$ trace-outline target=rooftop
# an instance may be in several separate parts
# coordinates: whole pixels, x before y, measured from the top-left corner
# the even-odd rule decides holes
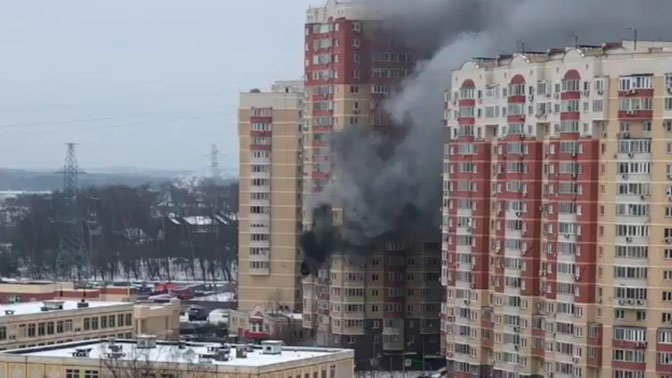
[[[155,346],[147,348],[138,347],[138,340],[115,340],[111,349],[111,341],[94,340],[42,347],[13,350],[0,353],[0,362],[11,356],[23,358],[30,357],[61,359],[66,358],[75,358],[79,360],[91,360],[98,365],[102,359],[110,359],[110,352],[115,352],[119,360],[138,361],[145,361],[156,363],[185,364],[210,364],[217,367],[217,371],[224,371],[245,368],[260,368],[272,365],[296,362],[315,359],[323,362],[325,358],[344,359],[353,357],[353,350],[301,347],[282,347],[277,354],[265,354],[262,350],[262,346],[230,345],[230,358],[226,359],[210,359],[222,345],[209,343],[182,343],[156,342]],[[246,357],[237,357],[236,349],[247,350]]]
[[[14,316],[27,315],[45,312],[43,308],[45,304],[54,305],[54,307],[49,309],[49,311],[60,311],[75,310],[79,309],[78,304],[82,301],[74,300],[57,300],[53,301],[43,301],[29,302],[14,304],[0,305],[0,318],[7,316]],[[88,308],[98,308],[127,305],[132,307],[133,303],[123,302],[94,301],[87,301]],[[62,303],[62,308],[57,305]]]
[[[632,54],[644,55],[649,54],[664,54],[669,55],[672,51],[672,41],[666,41],[624,40],[620,42],[615,42],[603,43],[599,45],[581,45],[550,48],[545,51],[526,51],[515,53],[505,54],[501,54],[495,57],[474,57],[464,63],[474,64],[478,68],[490,69],[495,67],[504,66],[508,66],[513,61],[518,58],[522,58],[529,63],[541,63],[556,60],[562,60],[569,54],[577,54],[583,57],[587,56],[600,57],[631,57]]]

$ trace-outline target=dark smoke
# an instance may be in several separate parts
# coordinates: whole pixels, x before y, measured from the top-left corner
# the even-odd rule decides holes
[[[386,107],[403,128],[403,138],[393,141],[379,138],[373,131],[363,127],[349,127],[333,136],[335,170],[334,181],[322,196],[312,199],[314,208],[326,207],[343,207],[346,218],[343,227],[332,227],[329,212],[318,212],[315,220],[318,225],[301,239],[301,246],[306,257],[305,272],[312,272],[336,250],[361,252],[370,249],[375,243],[392,235],[396,237],[419,230],[439,233],[441,196],[443,93],[450,88],[450,72],[472,57],[486,56],[493,57],[501,53],[519,52],[523,43],[527,51],[545,51],[550,48],[569,46],[574,43],[574,35],[578,36],[580,44],[598,44],[633,38],[631,28],[638,28],[640,39],[657,40],[664,38],[670,39],[672,28],[669,17],[672,12],[672,1],[666,0],[359,0],[371,8],[373,14],[382,19],[390,32],[432,58],[419,64],[414,75],[405,81],[401,91],[390,98]]]

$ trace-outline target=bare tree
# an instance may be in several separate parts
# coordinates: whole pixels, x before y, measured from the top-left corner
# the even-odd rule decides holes
[[[136,344],[130,347],[111,342],[100,346],[104,349],[102,353],[101,366],[110,378],[211,378],[216,369],[209,361],[203,361],[193,347],[181,345],[158,345],[152,348],[138,348]]]

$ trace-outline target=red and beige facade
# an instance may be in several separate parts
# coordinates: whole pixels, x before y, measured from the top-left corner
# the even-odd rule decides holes
[[[625,41],[621,43],[558,49],[471,60],[451,75],[451,91],[446,93],[446,126],[450,136],[445,146],[442,257],[442,283],[447,289],[441,315],[442,350],[455,376],[531,377],[587,377],[643,378],[672,377],[672,158],[672,43]]]
[[[240,165],[239,226],[239,261],[238,284],[239,309],[249,311],[261,305],[273,310],[287,310],[292,311],[301,309],[301,282],[299,270],[298,236],[301,231],[301,178],[303,85],[302,81],[276,82],[269,92],[254,90],[240,95],[239,116]]]
[[[437,354],[439,346],[439,314],[442,292],[439,280],[440,270],[440,246],[438,242],[428,242],[418,239],[382,243],[366,256],[352,256],[336,251],[315,277],[306,277],[303,282],[303,326],[312,332],[318,345],[354,348],[359,369],[374,365],[401,369],[404,353],[418,367],[423,355]],[[312,199],[322,191],[331,180],[338,180],[331,172],[329,140],[331,133],[352,126],[372,127],[385,134],[394,127],[389,117],[383,110],[383,103],[389,94],[395,91],[414,66],[415,58],[410,50],[399,45],[383,32],[378,21],[374,21],[360,4],[329,0],[325,7],[308,9],[305,30],[305,57],[306,103],[304,122],[303,192],[304,196],[303,228],[308,231],[313,225]],[[341,224],[347,216],[336,206],[332,210],[335,225]]]

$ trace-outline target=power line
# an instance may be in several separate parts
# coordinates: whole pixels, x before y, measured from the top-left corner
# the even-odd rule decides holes
[[[0,135],[13,135],[40,134],[57,132],[58,133],[62,133],[66,127],[68,131],[95,131],[103,129],[108,129],[128,127],[133,125],[153,123],[158,125],[162,123],[175,122],[175,121],[184,120],[203,119],[208,117],[200,115],[199,116],[181,117],[177,117],[169,119],[149,120],[133,120],[125,122],[109,124],[89,125],[72,125],[75,127],[69,127],[63,125],[57,129],[43,130],[38,130],[34,129],[28,130],[4,130],[0,127]]]
[[[118,122],[135,120],[139,118],[138,122],[148,118],[159,116],[160,117],[165,116],[186,115],[197,112],[202,112],[203,108],[195,108],[193,109],[184,109],[176,111],[166,112],[156,112],[142,113],[125,117],[121,117],[105,116],[88,118],[65,120],[43,121],[36,121],[9,123],[0,124],[0,130],[19,128],[34,128],[60,126],[83,123],[88,123],[106,121],[113,121]],[[223,115],[228,115],[234,112],[234,110],[227,110]],[[211,109],[221,109],[218,107],[214,107]],[[210,109],[210,107],[205,107],[205,109]],[[90,127],[90,125],[85,126]]]

